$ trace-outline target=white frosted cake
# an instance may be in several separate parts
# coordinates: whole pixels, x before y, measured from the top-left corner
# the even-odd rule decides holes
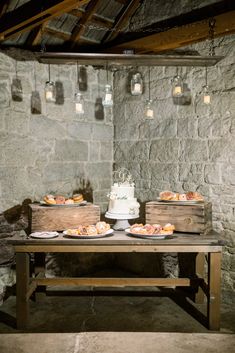
[[[137,200],[134,196],[134,183],[125,182],[123,183],[116,183],[111,187],[111,191],[109,195],[109,201],[108,212],[115,215],[130,215],[138,217],[139,215],[139,208],[140,206]]]

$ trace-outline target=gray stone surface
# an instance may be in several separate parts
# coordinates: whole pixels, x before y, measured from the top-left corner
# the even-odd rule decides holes
[[[60,83],[60,101],[55,104],[49,104],[45,102],[44,89],[45,83],[48,79],[48,66],[32,61],[32,57],[29,52],[14,49],[0,52],[0,204],[0,264],[13,261],[13,249],[6,246],[5,239],[10,236],[15,229],[27,227],[27,223],[19,222],[20,214],[15,214],[10,221],[3,218],[3,212],[20,208],[19,213],[23,212],[20,206],[27,201],[40,201],[46,193],[55,193],[69,196],[74,192],[86,192],[92,200],[101,205],[103,212],[107,207],[108,198],[103,196],[111,185],[113,130],[112,118],[103,116],[103,120],[96,119],[94,112],[95,102],[102,92],[98,82],[99,70],[95,70],[91,67],[84,67],[87,80],[87,89],[83,93],[85,101],[85,114],[81,119],[75,114],[74,97],[76,86],[76,65],[51,65],[51,79]],[[11,101],[11,85],[16,73],[17,67],[17,76],[21,81],[23,93],[23,102]],[[39,92],[42,110],[40,115],[31,114],[30,104],[31,95],[34,90]],[[102,258],[94,262],[96,266],[104,262]],[[4,287],[0,282],[0,296],[4,293]],[[87,258],[87,264],[90,270],[92,261]],[[104,177],[106,182],[105,186],[100,184]],[[87,267],[84,259],[83,271]],[[105,76],[101,73],[101,83]]]
[[[235,36],[226,36],[215,41],[215,47],[216,55],[221,55],[225,57],[215,66],[208,68],[208,83],[213,89],[210,106],[203,105],[202,96],[202,87],[205,83],[205,68],[195,67],[180,68],[179,71],[183,77],[185,83],[189,89],[191,102],[187,105],[176,104],[171,98],[171,81],[176,72],[176,68],[168,67],[164,68],[152,67],[151,72],[151,83],[155,117],[153,121],[144,121],[144,108],[146,97],[146,91],[142,96],[132,97],[128,90],[128,75],[130,70],[116,72],[114,78],[115,95],[114,114],[114,161],[116,168],[124,166],[129,168],[136,181],[136,194],[140,202],[144,202],[156,199],[160,191],[168,189],[180,192],[192,190],[201,192],[213,205],[213,227],[219,231],[227,242],[223,267],[222,286],[234,291],[235,287],[234,264],[232,260],[234,252],[234,242],[235,190],[234,186],[235,182],[235,141],[234,137],[235,129],[235,98],[234,73],[235,65],[234,58]],[[151,22],[155,9],[151,1],[145,0],[145,13],[137,13],[132,27]],[[208,55],[208,42],[206,41],[183,49],[196,51],[202,55]],[[168,2],[161,1],[162,7],[158,7],[157,16],[163,16],[164,11],[170,11]],[[144,75],[145,85],[147,82],[147,73],[145,68],[139,66],[138,70]],[[188,1],[184,1],[184,12],[194,3]],[[148,12],[150,17],[146,16]]]

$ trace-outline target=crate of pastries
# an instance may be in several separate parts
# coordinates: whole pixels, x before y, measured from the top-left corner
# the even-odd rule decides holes
[[[158,223],[166,223],[170,222],[175,225],[175,231],[182,232],[204,234],[208,234],[212,229],[212,204],[204,200],[203,196],[196,192],[188,192],[180,194],[180,193],[168,191],[164,191],[159,194],[159,197],[156,201],[146,202],[146,222],[151,224]]]
[[[29,224],[31,232],[40,231],[62,231],[66,229],[75,227],[79,224],[85,225],[90,224],[96,224],[100,219],[100,207],[84,200],[82,194],[76,194],[68,198],[61,195],[45,195],[39,203],[29,205]]]

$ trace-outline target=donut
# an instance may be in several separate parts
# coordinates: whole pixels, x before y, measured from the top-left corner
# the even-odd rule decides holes
[[[84,199],[83,200],[83,195],[81,194],[74,194],[73,196],[73,200],[75,203],[79,203],[83,201]]]

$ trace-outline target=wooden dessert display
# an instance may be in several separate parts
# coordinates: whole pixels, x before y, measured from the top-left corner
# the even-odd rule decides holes
[[[86,204],[86,205],[74,207],[64,206],[59,207],[55,205],[56,206],[45,206],[37,204],[29,204],[29,224],[31,232],[40,231],[63,231],[69,228],[76,228],[80,224],[85,225],[92,224],[96,224],[100,219],[100,207],[89,203]]]
[[[209,233],[212,229],[212,204],[209,202],[188,203],[174,202],[156,201],[146,202],[146,223],[153,224],[158,223],[162,224],[170,222],[175,225],[175,231],[182,232],[194,233],[205,234]]]

